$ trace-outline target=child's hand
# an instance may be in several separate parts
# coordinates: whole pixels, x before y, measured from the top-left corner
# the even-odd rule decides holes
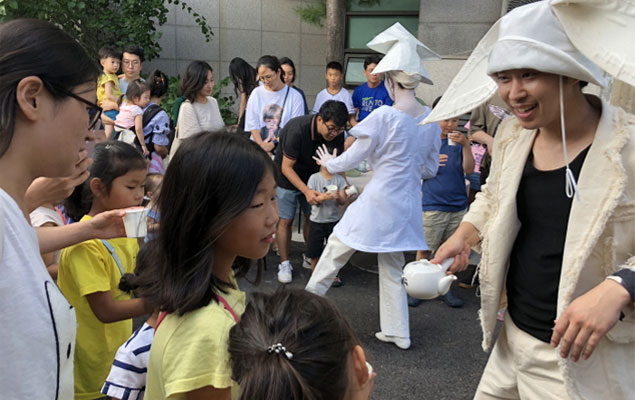
[[[469,142],[466,136],[461,133],[457,131],[448,134],[448,138],[457,143],[463,146],[469,145]]]
[[[445,166],[448,160],[448,155],[443,153],[440,153],[439,156],[439,166],[441,167]]]
[[[320,202],[322,202],[328,200],[333,200],[335,197],[329,192],[324,192],[326,193],[321,193],[320,198]]]

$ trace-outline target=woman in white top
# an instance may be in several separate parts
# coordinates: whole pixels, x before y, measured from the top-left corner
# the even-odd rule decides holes
[[[179,139],[184,139],[202,131],[212,131],[220,129],[224,127],[224,123],[221,116],[217,101],[211,96],[214,85],[213,72],[212,67],[207,63],[203,61],[193,61],[188,66],[182,79],[181,88],[182,95],[186,98],[179,111],[177,131]]]
[[[247,104],[245,124],[245,131],[251,132],[251,138],[267,152],[272,152],[277,144],[277,135],[263,139],[261,135],[261,129],[266,126],[264,111],[272,109],[270,105],[274,104],[281,107],[281,115],[279,119],[277,132],[292,118],[304,115],[304,102],[300,93],[283,82],[284,74],[279,61],[275,56],[265,55],[258,60],[257,66],[258,78],[263,84],[252,91]]]
[[[67,176],[87,158],[86,142],[94,139],[94,128],[100,119],[101,108],[96,105],[96,79],[99,73],[92,60],[74,39],[50,23],[36,20],[17,19],[0,25],[0,151],[0,267],[2,282],[0,286],[0,338],[0,359],[8,361],[0,364],[0,392],[3,398],[22,399],[73,399],[73,360],[76,322],[74,310],[65,299],[49,275],[41,258],[36,233],[25,217],[29,212],[25,192],[35,178]]]

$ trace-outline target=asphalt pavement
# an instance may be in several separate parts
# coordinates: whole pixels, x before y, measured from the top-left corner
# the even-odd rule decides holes
[[[341,287],[330,289],[327,294],[340,308],[352,325],[360,339],[368,357],[377,374],[372,399],[429,399],[433,400],[452,399],[472,399],[488,356],[481,348],[481,332],[477,314],[479,302],[475,289],[464,289],[453,284],[453,290],[466,304],[461,308],[450,308],[439,300],[426,301],[416,308],[410,308],[411,348],[405,352],[394,345],[380,342],[373,335],[379,328],[378,293],[378,276],[376,272],[376,257],[368,254],[357,253],[349,264],[342,269],[340,275],[345,284]],[[280,285],[276,276],[279,257],[271,251],[267,257],[267,267],[260,285],[255,287],[243,279],[238,283],[245,292],[276,290]],[[293,241],[291,252],[291,261],[294,267],[291,287],[304,288],[310,276],[310,270],[302,268],[301,254],[304,247],[304,243]],[[413,259],[413,253],[406,256]]]

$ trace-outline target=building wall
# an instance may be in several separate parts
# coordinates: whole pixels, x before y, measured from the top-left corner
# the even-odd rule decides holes
[[[305,91],[310,108],[312,107],[316,93],[325,86],[324,71],[326,48],[326,29],[302,22],[293,9],[299,6],[313,1],[302,0],[187,0],[188,5],[205,17],[212,28],[214,34],[211,42],[207,43],[192,17],[175,5],[167,5],[170,10],[167,23],[158,29],[163,35],[160,41],[162,50],[160,58],[147,63],[144,67],[144,72],[150,72],[155,66],[170,75],[182,74],[189,62],[199,59],[209,62],[214,71],[216,82],[228,75],[228,66],[233,57],[241,57],[254,66],[261,55],[270,54],[280,57],[286,56],[292,59],[296,65],[297,75],[295,84]],[[225,91],[233,95],[233,85]]]
[[[206,60],[213,67],[216,81],[228,76],[228,65],[233,57],[242,57],[254,66],[261,55],[272,54],[280,57],[287,56],[295,62],[297,72],[296,85],[305,91],[309,108],[313,105],[316,93],[325,87],[324,72],[327,45],[325,29],[301,21],[293,9],[301,5],[318,1],[316,0],[187,0],[188,4],[205,17],[212,28],[214,35],[212,41],[207,43],[192,17],[175,5],[167,5],[170,10],[167,23],[158,29],[163,35],[160,41],[163,50],[159,59],[146,63],[144,70],[149,73],[154,66],[171,75],[182,74],[188,62],[198,59]],[[478,41],[500,16],[504,0],[421,0],[418,35],[420,40],[443,56],[443,60],[426,62],[426,66],[435,82],[434,86],[422,85],[417,90],[417,95],[429,104],[444,91]],[[226,93],[233,93],[233,86],[226,89]]]
[[[418,96],[428,104],[432,103],[434,99],[442,94],[465,61],[478,42],[501,15],[504,0],[420,0],[420,8],[418,34],[418,39],[442,56],[442,60],[425,62],[424,65],[431,75],[434,85],[420,85],[416,91]]]

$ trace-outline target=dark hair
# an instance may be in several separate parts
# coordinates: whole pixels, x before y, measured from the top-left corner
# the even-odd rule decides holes
[[[168,76],[161,71],[155,68],[150,74],[147,79],[147,83],[150,89],[150,93],[151,97],[162,97],[167,93],[169,85],[169,81]]]
[[[0,25],[0,157],[4,156],[10,145],[14,134],[16,113],[16,92],[18,83],[24,78],[30,76],[38,76],[55,100],[66,100],[69,96],[64,92],[84,83],[95,81],[101,72],[97,64],[73,38],[51,23],[33,19],[16,19]]]
[[[290,58],[286,57],[284,57],[280,59],[280,65],[288,65],[292,68],[293,72],[293,78],[291,81],[291,83],[295,82],[296,76],[296,70],[295,66],[293,62]]]
[[[135,268],[134,273],[125,273],[120,279],[118,286],[119,289],[124,292],[131,292],[136,290],[139,286],[139,276],[147,268],[149,264],[148,255],[148,250],[146,245],[144,244],[139,250],[136,256],[136,264]]]
[[[151,269],[140,276],[140,287],[137,292],[149,303],[169,313],[176,312],[180,315],[206,306],[231,285],[217,278],[213,273],[215,257],[213,246],[231,222],[250,206],[253,197],[262,178],[268,170],[274,174],[274,164],[267,154],[256,143],[222,129],[216,132],[202,132],[183,141],[172,159],[164,177],[158,199],[158,208],[161,218],[157,237],[148,243]],[[249,261],[238,257],[236,264],[238,277],[249,269]]]
[[[433,102],[432,105],[433,110],[441,99],[442,97],[443,96],[438,96]]]
[[[196,60],[191,62],[187,67],[185,74],[181,82],[181,92],[184,97],[191,102],[194,101],[199,90],[204,86],[207,79],[207,75],[208,71],[213,73],[212,67],[205,61]]]
[[[342,64],[336,61],[330,61],[326,66],[326,70],[332,69],[337,70],[342,73],[343,73],[343,69]]]
[[[149,85],[138,79],[136,79],[129,83],[126,92],[126,98],[130,101],[136,97],[140,97],[145,92],[150,90]]]
[[[232,59],[229,65],[229,75],[234,85],[234,91],[237,97],[242,92],[246,93],[248,98],[251,93],[258,85],[257,78],[257,71],[248,63],[244,59],[237,57]]]
[[[281,63],[277,57],[270,55],[265,55],[260,57],[257,63],[256,70],[260,69],[260,66],[264,66],[270,69],[275,72],[280,71],[281,75],[280,76],[283,83],[284,81],[284,71],[281,67]]]
[[[142,47],[132,44],[127,44],[123,49],[122,53],[126,53],[133,54],[138,56],[140,60],[140,62],[144,62],[144,51]]]
[[[346,398],[349,385],[348,354],[360,343],[350,325],[331,300],[300,289],[281,289],[272,294],[256,293],[252,294],[238,324],[231,328],[229,335],[229,349],[232,377],[240,386],[239,399],[260,400],[276,399],[297,400],[316,400],[320,399],[339,400]],[[279,343],[293,356],[289,359],[282,353],[268,353],[268,347]]]
[[[364,60],[363,67],[365,71],[369,65],[372,64],[377,64],[381,61],[382,57],[378,55],[368,55]]]
[[[98,58],[101,60],[110,57],[115,58],[121,60],[122,54],[122,53],[117,50],[113,47],[109,46],[105,46],[100,49],[98,53]]]
[[[346,124],[349,118],[348,110],[346,106],[343,102],[335,100],[328,100],[322,104],[319,110],[318,115],[322,118],[323,122],[333,121],[338,127],[344,127]]]
[[[77,186],[69,198],[65,200],[64,205],[68,216],[75,221],[79,220],[90,211],[93,200],[93,195],[90,189],[90,181],[94,178],[99,178],[106,190],[106,193],[110,193],[113,181],[117,178],[124,175],[130,171],[147,168],[145,159],[142,155],[135,147],[123,142],[117,141],[110,141],[103,143],[96,144],[92,157],[94,163],[89,167],[90,177],[82,184]]]

